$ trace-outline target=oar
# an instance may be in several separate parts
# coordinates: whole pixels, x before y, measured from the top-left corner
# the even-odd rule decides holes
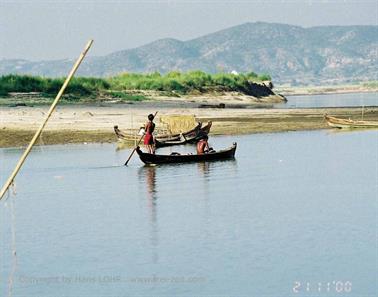
[[[124,165],[127,166],[127,165],[134,153],[137,147],[138,147],[144,136],[145,135],[142,135],[138,142],[136,146],[131,153]],[[157,110],[154,115],[154,120],[158,112]]]

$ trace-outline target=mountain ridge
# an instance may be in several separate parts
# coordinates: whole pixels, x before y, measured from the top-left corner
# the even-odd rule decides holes
[[[201,70],[212,73],[229,71],[266,73],[270,74],[276,83],[303,84],[344,83],[377,79],[378,45],[378,26],[368,25],[304,27],[286,24],[258,22],[249,22],[184,41],[172,38],[159,39],[138,47],[116,51],[105,56],[89,57],[84,61],[77,75],[88,76],[111,76],[123,72],[151,72],[158,71],[164,73],[174,70],[184,71],[195,70]],[[0,60],[0,74],[17,73],[24,73],[54,77],[67,75],[72,63],[72,59],[64,59],[52,61],[39,61],[31,62],[20,58],[10,60]]]

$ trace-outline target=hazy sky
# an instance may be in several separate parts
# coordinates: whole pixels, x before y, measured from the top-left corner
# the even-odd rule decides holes
[[[154,1],[47,1],[20,1],[14,0],[8,1],[0,0],[0,58],[20,58],[34,60],[71,58],[78,56],[88,39],[92,38],[96,41],[89,55],[104,55],[115,51],[139,46],[157,39],[169,37],[186,40],[246,22],[262,21],[293,24],[306,27],[324,25],[378,25],[378,0],[351,1],[347,0],[313,0],[293,1],[289,0],[263,1]]]

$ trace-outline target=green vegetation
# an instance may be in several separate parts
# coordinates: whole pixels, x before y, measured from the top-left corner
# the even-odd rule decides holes
[[[0,95],[6,95],[11,92],[24,93],[37,92],[43,95],[56,95],[64,82],[64,78],[45,78],[37,76],[21,75],[7,75],[0,77]],[[73,78],[68,86],[66,90],[66,94],[70,94],[78,96],[89,96],[95,94],[96,92],[108,89],[110,86],[106,80],[98,78],[88,78],[80,77],[78,78]]]
[[[233,91],[248,93],[251,82],[258,82],[271,79],[270,76],[265,74],[260,76],[253,72],[237,75],[226,73],[208,74],[201,71],[193,71],[185,73],[175,71],[162,75],[158,72],[147,74],[125,73],[108,79],[109,82],[113,89],[122,91],[129,90],[153,90],[158,91],[173,92],[181,94],[187,94],[194,91],[207,92],[212,90]]]
[[[365,87],[369,89],[377,89],[378,87],[378,81],[368,81],[370,82],[366,82],[362,84],[364,88]]]
[[[116,98],[121,100],[130,101],[141,101],[147,99],[145,96],[141,95],[136,95],[123,92],[119,91],[110,91],[109,94],[111,97]]]
[[[157,91],[166,95],[176,96],[188,94],[203,93],[214,91],[234,91],[249,94],[251,89],[251,83],[258,82],[271,79],[269,75],[258,75],[253,72],[242,74],[234,74],[224,73],[210,74],[200,71],[193,71],[185,73],[175,71],[162,75],[157,72],[147,74],[125,73],[117,76],[106,78],[99,78],[83,77],[73,78],[65,92],[67,101],[74,101],[78,100],[82,97],[97,97],[100,95],[107,97],[117,98],[122,100],[139,101],[146,99],[143,95],[130,94],[130,91],[141,91],[146,90]],[[64,78],[48,78],[36,76],[22,75],[6,75],[0,77],[0,96],[7,96],[11,93],[27,93],[36,92],[40,94],[44,97],[53,97],[59,90],[64,81]]]

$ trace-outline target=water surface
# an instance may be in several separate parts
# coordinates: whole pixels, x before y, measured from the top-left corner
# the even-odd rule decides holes
[[[13,268],[13,296],[308,296],[376,296],[377,288],[378,135],[378,131],[363,131],[348,133],[333,133],[329,131],[313,131],[229,137],[214,137],[210,140],[214,148],[226,147],[236,140],[238,147],[235,160],[223,162],[145,167],[135,156],[128,167],[120,166],[128,156],[128,151],[116,152],[114,144],[74,145],[41,147],[33,151],[17,179],[17,195],[0,204],[1,296],[6,296],[8,289],[8,279]],[[5,180],[21,153],[19,149],[0,149],[1,183]],[[12,256],[12,220],[15,227],[15,248],[17,252],[17,267]],[[336,282],[352,285],[352,291],[336,293]],[[164,150],[195,151],[192,146]]]
[[[274,104],[274,108],[311,108],[318,107],[316,108],[325,107],[353,107],[374,106],[378,106],[378,95],[375,91],[370,93],[356,93],[334,94],[315,95],[295,96],[287,96],[288,101],[285,103]]]

